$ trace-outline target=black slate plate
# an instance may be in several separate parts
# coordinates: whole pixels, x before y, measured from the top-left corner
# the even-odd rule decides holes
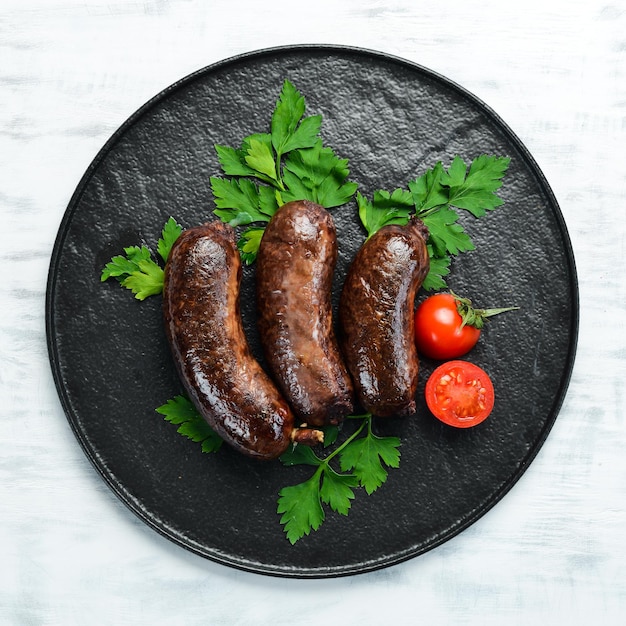
[[[578,327],[578,289],[573,255],[565,224],[550,187],[526,148],[497,115],[467,91],[423,67],[379,53],[343,47],[301,46],[266,50],[233,58],[202,70],[169,87],[134,114],[100,151],[80,182],[63,219],[51,260],[46,309],[50,361],[63,407],[78,440],[99,473],[125,504],[155,530],[191,551],[218,562],[248,571],[290,577],[331,577],[370,571],[412,558],[450,539],[493,507],[523,474],[546,438],[561,406],[573,365]],[[465,222],[478,249],[455,259],[448,285],[485,306],[521,305],[522,310],[495,318],[469,358],[491,373],[498,397],[491,419],[473,429],[458,431],[438,423],[422,405],[423,383],[436,364],[423,359],[418,415],[386,423],[382,428],[403,438],[401,467],[390,472],[387,483],[371,497],[359,493],[347,518],[331,513],[319,530],[292,546],[285,538],[275,509],[278,489],[307,479],[312,470],[255,462],[227,449],[211,456],[180,435],[153,410],[181,391],[162,331],[159,296],[139,302],[114,282],[100,283],[101,267],[125,246],[144,242],[153,249],[164,222],[172,214],[185,228],[213,217],[209,177],[220,172],[213,144],[238,145],[246,134],[267,130],[272,108],[286,77],[306,96],[308,114],[323,114],[322,137],[340,155],[350,159],[351,177],[368,197],[376,189],[401,187],[440,159],[447,165],[457,152],[468,161],[482,152],[512,157],[501,195],[507,204],[481,219]],[[364,238],[354,203],[334,210],[341,248],[335,289],[339,287],[347,265]],[[243,313],[255,353],[259,354],[254,325],[253,267],[244,274]]]

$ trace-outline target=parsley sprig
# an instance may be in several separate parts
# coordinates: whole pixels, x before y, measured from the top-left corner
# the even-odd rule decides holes
[[[149,296],[161,294],[163,289],[164,272],[163,267],[154,260],[150,250],[146,245],[140,246],[131,246],[124,248],[124,255],[116,255],[105,266],[101,274],[101,282],[105,281],[112,277],[118,280],[122,286],[132,291],[138,300],[143,300]],[[163,263],[167,261],[171,247],[181,233],[183,229],[171,216],[163,227],[162,232],[157,244],[157,252]]]
[[[303,537],[318,529],[325,519],[324,503],[333,511],[345,517],[349,513],[356,488],[363,487],[369,496],[386,481],[388,474],[387,468],[398,468],[400,459],[400,439],[396,437],[381,437],[374,434],[372,426],[373,416],[369,414],[349,418],[362,420],[357,429],[342,443],[322,459],[310,448],[299,446],[281,456],[281,461],[286,465],[306,464],[316,466],[313,475],[304,482],[280,489],[277,512],[282,515],[280,520],[289,541],[294,544]],[[337,457],[340,471],[336,470],[330,463]]]
[[[156,412],[164,416],[165,420],[173,424],[178,426],[177,432],[182,435],[193,441],[201,444],[202,451],[206,453],[215,452],[220,449],[223,441],[219,435],[215,432],[198,412],[192,402],[186,396],[178,395],[156,408]]]
[[[242,233],[238,243],[244,261],[249,265],[254,262],[265,226],[280,206],[292,200],[310,200],[330,209],[350,201],[357,189],[357,185],[347,180],[349,175],[348,160],[339,158],[332,149],[324,145],[320,135],[322,115],[305,116],[306,100],[290,81],[285,80],[272,115],[269,133],[255,133],[244,138],[240,148],[215,145],[223,176],[210,177],[216,208],[213,212],[223,221],[235,226],[249,226]]]
[[[431,264],[430,271],[423,285],[426,290],[435,290],[447,287],[444,277],[448,274],[452,256],[475,249],[472,240],[458,221],[459,217],[458,209],[463,209],[478,219],[504,203],[496,192],[501,186],[510,161],[508,157],[481,155],[471,161],[469,165],[457,154],[446,171],[441,161],[411,182],[405,188],[399,188],[390,193],[384,190],[375,191],[370,201],[357,191],[357,202],[360,219],[369,237],[386,224],[406,224],[413,213],[428,227],[430,235],[427,244]]]

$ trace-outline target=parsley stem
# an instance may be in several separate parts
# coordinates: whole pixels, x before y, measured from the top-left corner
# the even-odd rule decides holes
[[[418,209],[416,206],[416,211],[415,215],[421,219],[430,215],[434,213],[447,206],[446,204],[441,204],[425,209]]]
[[[320,467],[327,467],[332,459],[336,456],[361,434],[361,433],[367,423],[370,433],[371,429],[372,413],[367,413],[363,415],[347,416],[347,419],[363,419],[363,421],[354,433],[351,435],[339,446],[335,450],[322,460]]]
[[[373,414],[369,413],[364,413],[366,414],[356,415],[349,415],[344,419],[364,419],[371,418]]]
[[[282,152],[276,151],[275,169],[276,173],[275,179],[277,186],[280,191],[285,191],[285,187],[282,179],[281,170],[281,166]]]

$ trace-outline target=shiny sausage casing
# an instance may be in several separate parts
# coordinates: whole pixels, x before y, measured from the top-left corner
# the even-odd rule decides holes
[[[354,381],[357,397],[363,408],[374,415],[384,417],[409,415],[415,412],[419,361],[414,340],[414,303],[416,292],[421,286],[429,270],[429,258],[426,246],[427,230],[421,221],[413,217],[406,226],[388,225],[381,228],[366,241],[357,253],[348,271],[340,297],[339,314],[342,347],[345,359]]]
[[[239,298],[242,269],[233,228],[219,220],[185,230],[173,245],[165,269],[163,297],[163,309],[166,333],[178,372],[192,402],[209,424],[225,441],[244,454],[261,459],[272,459],[283,453],[291,442],[294,418],[289,406],[253,355],[246,338],[240,312]]]
[[[353,385],[341,356],[333,327],[331,296],[333,276],[337,258],[337,244],[336,231],[331,215],[322,206],[306,200],[289,202],[279,208],[266,228],[262,238],[256,261],[258,324],[261,342],[272,374],[298,419],[310,425],[337,424],[353,410]]]

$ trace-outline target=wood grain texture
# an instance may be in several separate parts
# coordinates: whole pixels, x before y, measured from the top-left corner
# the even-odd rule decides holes
[[[620,1],[524,2],[515,6],[492,0],[477,5],[457,0],[437,4],[399,0],[388,3],[371,0],[322,1],[294,12],[292,3],[203,1],[4,0],[0,28],[0,209],[3,222],[0,244],[0,382],[4,406],[0,429],[0,623],[11,624],[185,624],[393,623],[476,624],[586,623],[621,624],[626,613],[626,427],[623,381],[626,377],[626,325],[625,236],[626,176],[623,153],[626,137],[626,9]],[[581,314],[578,354],[568,394],[550,437],[520,482],[491,512],[459,536],[423,556],[379,572],[331,581],[284,581],[235,571],[196,557],[157,535],[126,510],[91,467],[72,434],[54,389],[46,350],[44,303],[50,253],[65,207],[94,156],[124,120],[161,89],[195,70],[232,55],[269,46],[297,43],[349,44],[394,54],[431,68],[469,89],[498,113],[530,149],[555,192],[571,236],[579,274]]]

